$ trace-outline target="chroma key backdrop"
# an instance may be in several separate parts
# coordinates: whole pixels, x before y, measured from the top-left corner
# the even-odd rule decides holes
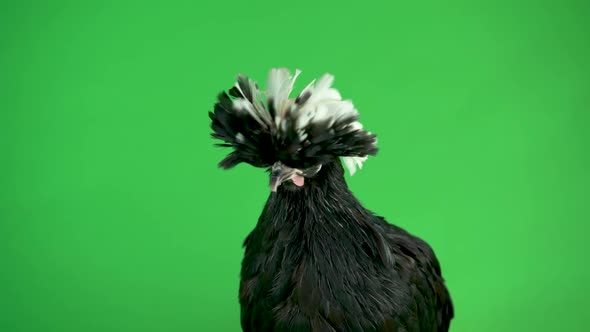
[[[438,256],[457,311],[451,326],[452,332],[523,331],[589,331],[587,312],[590,305],[588,246],[590,215],[590,2],[586,1],[356,1],[5,1],[0,4],[0,332],[204,331],[239,332],[238,284],[243,240],[254,226],[269,194],[267,173],[244,164],[225,172],[215,165],[229,152],[212,146],[208,116],[220,91],[231,87],[240,72],[264,85],[271,67],[302,69],[295,90],[326,72],[335,75],[335,87],[358,108],[364,126],[378,135],[379,155],[369,158],[355,176],[345,175],[352,191],[366,207],[431,243]]]

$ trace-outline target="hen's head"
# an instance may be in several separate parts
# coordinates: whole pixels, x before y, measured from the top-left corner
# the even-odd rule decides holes
[[[358,121],[358,113],[350,100],[343,100],[337,90],[331,87],[334,79],[332,75],[325,74],[317,81],[313,81],[302,90],[296,98],[289,98],[295,81],[300,72],[298,69],[293,76],[286,68],[271,69],[265,91],[259,90],[257,83],[243,75],[239,75],[235,84],[229,91],[220,93],[213,112],[208,113],[211,119],[212,137],[223,141],[219,146],[234,148],[232,152],[218,164],[221,168],[229,169],[242,162],[270,170],[271,174],[270,185],[272,191],[276,191],[281,184],[287,182],[292,187],[302,187],[306,177],[314,177],[323,165],[334,161],[341,157],[352,175],[370,155],[375,155],[377,151],[375,135],[365,130]]]

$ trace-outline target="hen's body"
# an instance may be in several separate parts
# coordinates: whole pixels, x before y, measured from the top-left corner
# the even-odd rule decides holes
[[[247,332],[284,331],[430,331],[447,331],[453,314],[451,299],[442,279],[439,264],[431,248],[423,241],[400,228],[387,223],[364,208],[347,188],[340,162],[336,161],[325,165],[315,177],[308,179],[302,188],[281,187],[277,193],[271,194],[255,228],[245,241],[245,255],[242,265],[240,295],[242,329]]]

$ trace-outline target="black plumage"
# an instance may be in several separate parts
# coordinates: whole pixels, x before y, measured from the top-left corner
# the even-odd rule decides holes
[[[342,115],[329,116],[315,114],[319,119],[298,125],[297,119],[311,110],[297,110],[316,94],[335,97],[324,89],[305,89],[295,100],[259,109],[261,115],[243,111],[241,102],[233,104],[228,95],[222,94],[214,112],[210,114],[215,137],[223,140],[235,150],[219,165],[228,168],[242,161],[269,169],[271,173],[271,193],[255,228],[244,241],[245,253],[242,264],[239,296],[242,328],[245,332],[286,331],[447,331],[454,314],[451,299],[442,277],[439,263],[433,251],[427,243],[364,208],[348,189],[339,157],[365,157],[376,152],[374,135],[353,124],[359,118],[355,109]],[[255,103],[257,86],[241,76],[230,95]],[[293,78],[283,72],[274,84]],[[315,108],[320,109],[325,106],[316,98]],[[266,102],[274,105],[272,91]],[[332,103],[335,98],[323,98]],[[280,121],[272,121],[281,115]]]

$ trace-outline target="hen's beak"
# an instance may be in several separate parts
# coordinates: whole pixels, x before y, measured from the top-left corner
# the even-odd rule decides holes
[[[290,180],[293,176],[297,175],[298,170],[287,166],[278,161],[273,165],[271,169],[270,182],[270,188],[272,192],[276,192],[278,187],[285,181]]]

